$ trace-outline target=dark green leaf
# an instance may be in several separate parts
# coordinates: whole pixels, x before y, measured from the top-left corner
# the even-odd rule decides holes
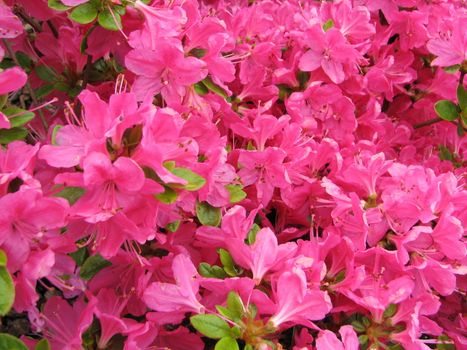
[[[14,141],[19,140],[24,140],[29,132],[27,130],[21,127],[15,127],[17,128],[5,129],[1,129],[0,132],[0,144],[8,144]]]
[[[459,105],[462,111],[466,110],[467,108],[467,92],[462,85],[459,85],[457,89],[457,97]]]
[[[80,5],[74,8],[70,14],[69,17],[73,20],[81,24],[86,24],[90,23],[96,19],[98,13],[98,9],[97,8],[92,2],[88,2]]]
[[[246,194],[243,190],[241,185],[235,185],[229,184],[224,187],[228,190],[230,199],[230,203],[237,203],[241,201],[246,198]]]
[[[80,273],[80,277],[86,280],[89,280],[97,274],[100,270],[104,269],[104,268],[112,265],[111,262],[105,259],[99,254],[98,253],[86,259],[86,260],[81,268]]]
[[[100,12],[98,16],[98,23],[104,28],[108,30],[116,31],[122,28],[120,15],[116,12],[111,13],[109,9],[107,8],[103,10],[105,11]]]
[[[85,54],[85,52],[88,47],[88,39],[90,35],[94,30],[97,27],[93,25],[87,30],[81,42],[80,48],[80,52],[83,54]]]
[[[440,145],[438,146],[439,152],[439,156],[440,160],[444,160],[453,161],[454,159],[454,157],[450,150],[446,147],[442,145]]]
[[[446,100],[441,100],[435,103],[435,110],[438,116],[444,120],[448,121],[452,121],[456,120],[459,114],[458,108],[457,107],[452,101]]]
[[[29,350],[26,346],[22,341],[15,337],[11,335],[4,333],[0,333],[0,350]]]
[[[37,98],[39,99],[45,97],[51,93],[54,89],[54,85],[53,84],[49,84],[47,85],[43,85],[36,89],[35,92]]]
[[[209,314],[200,314],[191,317],[190,321],[194,328],[204,335],[210,338],[214,339],[218,339],[231,336],[231,331],[229,326],[226,321],[215,315]]]
[[[13,304],[15,296],[15,289],[13,281],[6,267],[2,266],[0,268],[0,316],[6,315],[10,310]],[[2,349],[0,345],[0,350]]]
[[[44,65],[45,66],[35,66],[34,70],[37,76],[42,80],[46,82],[56,82],[57,80],[58,75],[55,70]]]
[[[71,7],[62,4],[59,0],[48,0],[48,7],[58,11],[65,11],[69,9]]]
[[[213,226],[215,227],[220,225],[221,219],[221,209],[213,207],[209,203],[205,202],[198,202],[196,205],[196,214],[198,219],[202,225],[209,226]]]
[[[89,256],[86,247],[81,247],[76,251],[68,254],[75,262],[77,266],[82,266],[88,257]]]
[[[366,328],[361,322],[357,321],[353,321],[352,324],[353,327],[357,333],[364,332],[365,332]]]
[[[44,338],[45,339],[41,339],[37,344],[36,343],[35,350],[51,350],[50,344],[49,344],[48,340]]]
[[[84,195],[85,191],[83,188],[79,187],[65,187],[64,189],[54,195],[58,197],[66,199],[69,203],[71,205],[75,204],[78,199],[83,195]]]
[[[458,123],[457,128],[457,133],[459,137],[463,137],[465,133],[464,129],[462,125],[462,123]]]
[[[201,48],[192,48],[194,49],[190,50],[189,55],[199,58],[201,58],[206,55],[207,51],[205,49]]]
[[[215,350],[239,350],[239,348],[238,344],[236,340],[230,337],[224,337],[218,341],[215,346]]]
[[[8,94],[4,94],[6,95],[0,95],[0,112],[8,100]]]

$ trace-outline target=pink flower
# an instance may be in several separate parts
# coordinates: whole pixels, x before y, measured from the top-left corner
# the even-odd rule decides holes
[[[196,269],[190,259],[190,258],[182,254],[178,254],[173,260],[172,267],[173,274],[176,284],[160,282],[155,282],[149,285],[144,292],[143,299],[149,308],[162,312],[187,312],[204,313],[204,306],[199,302],[198,297],[199,284],[198,280],[199,276]]]
[[[23,26],[21,22],[13,13],[10,8],[1,1],[0,4],[0,38],[15,38],[23,32]],[[0,53],[0,61],[3,57]],[[0,86],[2,85],[0,82]]]
[[[17,271],[27,259],[30,251],[31,247],[36,245],[53,230],[63,227],[68,208],[68,204],[64,199],[58,198],[54,198],[42,197],[40,193],[33,190],[28,190],[7,194],[0,198],[0,246],[7,254],[9,258],[8,261],[10,271]]]
[[[352,326],[342,326],[339,331],[342,341],[339,340],[333,332],[326,330],[320,333],[316,341],[316,350],[326,350],[330,349],[337,350],[358,350],[360,346],[357,336]]]
[[[27,80],[27,76],[25,72],[21,68],[17,67],[13,67],[0,72],[0,95],[2,95],[19,89],[25,85]]]
[[[103,349],[105,348],[110,340],[115,334],[123,333],[128,329],[123,319],[122,321],[121,315],[128,301],[127,298],[118,297],[112,289],[101,289],[97,297],[93,297],[96,306],[94,310],[95,314],[99,320],[101,331],[98,346]]]
[[[321,67],[330,79],[335,83],[340,83],[345,80],[344,63],[348,65],[355,64],[356,60],[359,56],[358,52],[350,45],[346,42],[345,38],[339,30],[332,28],[325,32],[317,24],[307,32],[307,36],[311,42],[310,48],[301,58],[299,64],[299,68],[304,71],[313,71]]]
[[[279,246],[275,234],[268,228],[264,228],[256,233],[255,242],[249,246],[244,243],[242,239],[231,239],[227,241],[227,245],[228,249],[235,261],[239,265],[252,271],[254,281],[259,284],[267,272],[280,261],[293,253],[295,249],[295,244],[290,243]]]
[[[76,6],[82,4],[83,4],[89,1],[90,0],[61,0],[61,1],[64,5],[71,6]]]
[[[238,173],[244,185],[247,186],[255,184],[258,192],[258,198],[265,207],[270,202],[275,187],[282,188],[286,187],[291,183],[283,162],[286,156],[285,152],[281,149],[274,147],[269,147],[262,151],[242,151],[239,156],[238,162],[241,169]]]
[[[279,278],[275,290],[275,294],[276,310],[273,315],[269,320],[273,326],[277,327],[282,324],[288,322],[294,322],[309,325],[309,320],[319,320],[325,317],[327,313],[331,310],[332,305],[328,294],[319,290],[311,290],[307,288],[307,283],[305,273],[300,269],[296,268],[291,272],[284,272]]]
[[[81,337],[84,331],[91,325],[93,318],[93,312],[95,305],[92,301],[87,304],[81,299],[77,300],[72,306],[64,299],[57,296],[53,296],[45,304],[43,312],[41,316],[45,322],[45,333],[51,345],[52,349],[75,350],[82,350],[82,341]]]
[[[87,190],[85,194],[78,201],[73,207],[73,214],[83,217],[89,222],[93,223],[107,220],[118,212],[122,208],[124,208],[130,194],[135,194],[144,186],[145,180],[144,173],[137,163],[130,158],[124,157],[119,157],[115,162],[111,163],[110,159],[104,154],[95,152],[90,154],[84,159],[83,166],[83,183]]]
[[[133,90],[137,95],[141,99],[148,94],[156,94],[160,92],[167,101],[178,102],[185,94],[185,87],[189,85],[194,84],[205,78],[207,74],[206,64],[202,61],[194,57],[185,57],[182,49],[180,45],[167,41],[160,41],[155,51],[139,48],[133,50],[128,53],[125,60],[128,69],[135,73],[137,77],[133,86]]]
[[[399,34],[399,41],[401,49],[404,51],[420,47],[425,44],[428,38],[426,28],[424,24],[426,23],[426,14],[420,11],[400,11],[390,19],[391,27],[393,32]]]
[[[443,37],[435,38],[432,39],[426,44],[429,51],[438,57],[432,61],[431,65],[436,66],[449,66],[457,64],[462,64],[467,58],[467,25],[464,18],[461,18],[452,22],[452,32]]]

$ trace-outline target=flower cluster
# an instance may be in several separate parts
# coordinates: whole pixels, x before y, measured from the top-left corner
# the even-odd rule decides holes
[[[464,77],[467,72],[467,12],[463,0],[300,1],[292,0],[0,0],[0,316],[0,343],[15,349],[85,350],[90,349],[256,350],[463,349],[467,347],[465,300],[467,285],[467,188],[467,95]]]

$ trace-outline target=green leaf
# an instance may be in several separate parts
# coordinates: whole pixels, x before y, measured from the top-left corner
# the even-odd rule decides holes
[[[236,319],[241,319],[243,316],[245,312],[245,308],[243,302],[238,293],[231,291],[228,295],[227,300],[227,304],[228,308],[232,314],[233,314]]]
[[[227,277],[227,275],[225,271],[220,267],[216,265],[211,266],[207,263],[203,262],[199,264],[198,270],[199,274],[204,277],[210,278],[214,278],[223,279]]]
[[[334,23],[332,19],[330,19],[324,23],[323,26],[323,30],[326,31],[330,29],[334,26]]]
[[[229,276],[234,277],[239,275],[240,271],[238,271],[235,265],[234,261],[232,257],[228,251],[221,248],[220,250],[219,248],[219,256],[224,268],[224,270]]]
[[[0,132],[0,144],[1,144],[5,145],[17,140],[24,140],[29,132],[24,128],[20,127],[14,127],[16,128],[6,129],[1,129]]]
[[[439,145],[438,148],[439,152],[439,156],[440,160],[444,160],[453,161],[454,159],[454,157],[450,150],[446,147],[442,145]]]
[[[8,259],[7,258],[6,253],[4,251],[0,249],[0,267],[5,267],[7,264]]]
[[[438,116],[444,120],[449,121],[453,121],[458,118],[459,112],[457,107],[452,101],[446,100],[441,100],[437,102],[436,102],[434,107],[436,112]]]
[[[354,321],[351,323],[355,331],[359,333],[361,332],[365,332],[366,328],[361,322],[357,321]]]
[[[48,66],[42,65],[44,66],[35,66],[34,70],[37,76],[42,80],[46,82],[56,82],[57,80],[58,75],[56,71],[52,68],[46,67]]]
[[[246,344],[244,348],[244,350],[254,350],[253,346],[249,344]]]
[[[112,14],[108,8],[104,9],[104,11],[100,12],[98,16],[98,23],[104,28],[108,30],[116,31],[122,28],[121,19],[121,15],[116,12],[114,12],[112,16]]]
[[[86,247],[81,247],[76,251],[68,254],[75,262],[77,266],[82,266],[88,257],[89,256]]]
[[[36,89],[35,92],[37,98],[39,99],[45,97],[51,93],[54,89],[54,85],[53,84],[49,84],[47,85],[43,85]]]
[[[65,188],[53,196],[58,197],[66,199],[69,203],[71,205],[75,204],[78,199],[85,193],[85,189],[84,189],[80,187],[65,187]]]
[[[33,119],[35,115],[34,113],[15,106],[11,106],[11,107],[6,108],[2,111],[5,115],[9,116],[11,127],[13,128],[22,126],[27,123]]]
[[[209,314],[200,314],[191,317],[190,321],[194,328],[204,335],[210,338],[214,339],[218,339],[231,336],[231,331],[229,326],[226,321],[215,315]]]
[[[214,349],[217,350],[239,350],[239,348],[238,344],[236,340],[230,337],[223,337],[223,338],[219,340],[216,344]]]
[[[197,94],[202,96],[206,95],[209,91],[207,87],[201,82],[194,84],[194,89]]]
[[[233,321],[237,318],[235,316],[228,308],[218,305],[215,306],[218,313],[227,318]]]
[[[221,219],[221,209],[213,207],[209,203],[205,202],[198,202],[196,205],[196,214],[198,219],[202,225],[208,226],[212,226],[216,227],[220,225]]]
[[[202,82],[206,88],[216,94],[226,99],[229,97],[225,91],[219,86],[213,82],[211,78],[209,76],[202,80]]]
[[[442,335],[438,337],[439,344],[438,342],[437,347],[436,349],[441,350],[456,350],[456,348],[453,343],[451,339],[446,335]]]
[[[190,56],[195,56],[193,57],[201,58],[205,56],[207,52],[207,50],[202,48],[197,47],[192,49],[191,49],[189,53]]]
[[[182,178],[188,182],[189,183],[182,187],[189,191],[196,191],[203,187],[205,185],[206,181],[204,178],[190,170],[191,169],[181,167],[177,167],[170,171],[178,177]]]
[[[96,19],[98,12],[98,10],[94,3],[90,2],[86,3],[85,3],[78,6],[73,9],[69,16],[72,20],[81,24],[86,24],[90,23]]]
[[[36,350],[51,350],[50,344],[49,343],[47,339],[43,338],[36,344],[35,349]]]
[[[170,232],[176,232],[178,229],[180,225],[180,220],[175,220],[177,221],[172,222],[168,224],[167,224],[165,228]]]
[[[361,335],[358,338],[359,343],[364,346],[368,341],[369,339],[367,335],[365,334]]]
[[[164,186],[165,191],[161,193],[154,195],[155,198],[161,202],[166,204],[170,204],[175,203],[178,197],[178,195],[176,191],[171,188],[167,186]]]
[[[111,262],[103,258],[103,257],[98,253],[86,259],[86,260],[82,266],[80,272],[80,277],[86,280],[89,280],[97,274],[100,270],[104,269],[104,268],[112,265]]]
[[[6,267],[2,266],[0,268],[0,316],[6,315],[10,310],[13,304],[15,296],[15,289],[13,281]],[[2,349],[0,345],[0,350]]]
[[[5,95],[0,95],[0,112],[8,100],[8,94],[3,94]]]
[[[93,25],[87,30],[81,42],[80,47],[80,52],[83,54],[85,54],[86,50],[88,47],[88,39],[90,35],[94,30],[97,27]]]
[[[17,338],[11,335],[4,333],[0,333],[0,350],[28,350],[27,346],[20,340]]]
[[[443,70],[450,74],[454,74],[458,72],[461,66],[458,64],[450,66],[447,67],[444,67]]]
[[[467,110],[467,92],[462,85],[459,85],[457,89],[457,97],[459,105],[462,111],[463,111]]]
[[[54,126],[54,127],[52,131],[51,140],[52,145],[56,145],[57,144],[56,141],[57,132],[64,126],[61,125],[58,125]]]
[[[252,227],[248,233],[247,240],[248,245],[251,245],[255,243],[257,233],[261,230],[260,226],[255,223],[252,226]]]
[[[230,203],[237,203],[241,201],[246,198],[247,194],[243,190],[241,185],[234,185],[230,184],[225,186],[225,187],[229,193],[229,194]]]
[[[48,7],[58,11],[65,11],[69,9],[70,9],[70,7],[62,4],[59,0],[48,0]]]
[[[464,129],[462,125],[462,123],[458,123],[457,128],[457,133],[459,137],[463,137],[465,133]]]
[[[398,307],[396,304],[390,304],[386,309],[383,314],[383,317],[388,318],[394,316],[397,311]]]

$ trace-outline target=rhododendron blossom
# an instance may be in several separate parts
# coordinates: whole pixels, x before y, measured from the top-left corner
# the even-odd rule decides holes
[[[0,350],[20,349],[83,350],[189,350],[415,350],[467,348],[465,305],[467,262],[467,160],[467,18],[464,1],[378,0],[297,1],[287,0],[0,0]]]

